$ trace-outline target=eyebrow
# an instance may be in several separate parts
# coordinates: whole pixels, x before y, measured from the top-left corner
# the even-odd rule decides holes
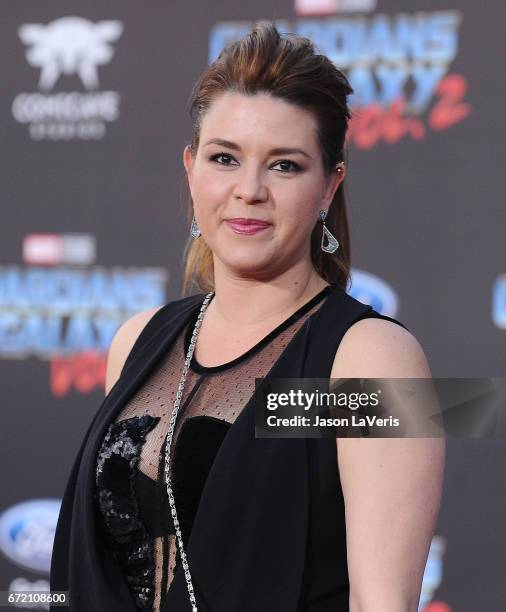
[[[293,154],[297,153],[301,154],[310,159],[313,159],[305,151],[299,148],[283,147],[277,147],[272,149],[267,153],[270,155],[274,155]],[[226,147],[235,150],[240,151],[240,146],[234,142],[223,139],[214,138],[207,141],[204,146],[208,145],[213,144]]]

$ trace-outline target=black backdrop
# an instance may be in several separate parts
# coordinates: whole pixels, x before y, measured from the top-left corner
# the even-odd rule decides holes
[[[352,233],[352,295],[403,321],[424,346],[434,377],[504,376],[506,315],[505,214],[500,166],[504,129],[504,93],[500,78],[504,48],[500,2],[460,2],[333,0],[231,2],[120,2],[30,1],[0,7],[0,120],[2,139],[0,150],[2,216],[0,250],[0,372],[3,406],[0,511],[0,589],[46,588],[53,531],[62,492],[81,438],[103,397],[106,352],[115,329],[131,314],[181,296],[181,254],[188,231],[184,221],[186,198],[181,152],[191,133],[186,102],[195,79],[226,41],[240,36],[257,18],[277,19],[281,30],[308,35],[346,72],[356,93],[352,103],[356,117],[350,130],[346,189]],[[499,486],[504,464],[503,440],[449,440],[443,503],[425,577],[423,600],[430,612],[497,611],[505,596],[500,591],[504,487]]]

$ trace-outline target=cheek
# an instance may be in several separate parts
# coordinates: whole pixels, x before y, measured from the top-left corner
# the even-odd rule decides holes
[[[200,172],[198,178],[193,183],[192,192],[195,208],[200,209],[208,209],[217,206],[224,201],[223,195],[226,190],[224,181],[216,180],[216,176],[211,173]]]
[[[306,233],[309,226],[313,227],[318,219],[318,212],[320,208],[318,201],[315,198],[315,188],[311,186],[309,187],[301,187],[292,191],[289,195],[285,193],[282,201],[284,204],[279,206],[279,216],[284,225],[289,225],[293,231]]]

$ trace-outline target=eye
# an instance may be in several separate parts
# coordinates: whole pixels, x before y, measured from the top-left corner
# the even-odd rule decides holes
[[[290,160],[281,160],[277,162],[273,165],[286,164],[288,164],[292,166],[292,170],[288,169],[282,170],[282,173],[293,172],[298,172],[302,169],[301,168],[298,164]]]
[[[217,163],[221,165],[227,166],[231,165],[231,164],[218,161],[219,158],[232,159],[234,159],[231,155],[224,152],[222,152],[210,156],[208,161],[212,161]]]

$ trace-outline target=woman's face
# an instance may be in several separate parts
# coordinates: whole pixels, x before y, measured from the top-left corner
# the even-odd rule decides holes
[[[250,96],[227,92],[215,100],[203,119],[198,150],[193,159],[187,146],[184,152],[184,162],[194,205],[195,215],[205,241],[221,264],[238,276],[267,276],[279,274],[305,259],[310,262],[310,235],[319,219],[319,210],[327,209],[340,182],[344,177],[344,171],[336,172],[329,178],[325,178],[316,132],[316,120],[310,112],[265,94]],[[263,229],[249,234],[231,219],[260,220],[269,224]]]

